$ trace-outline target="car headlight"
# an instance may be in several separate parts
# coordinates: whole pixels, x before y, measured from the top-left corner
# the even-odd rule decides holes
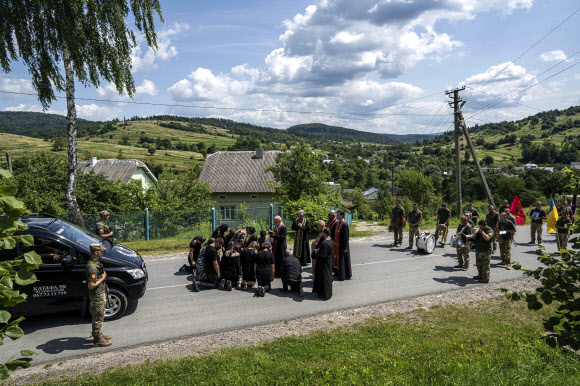
[[[138,268],[136,269],[131,269],[126,271],[135,279],[139,279],[145,277],[145,274],[143,270]]]

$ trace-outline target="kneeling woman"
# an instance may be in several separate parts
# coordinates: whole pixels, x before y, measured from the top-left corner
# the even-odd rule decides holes
[[[265,293],[269,291],[271,287],[271,282],[274,276],[275,268],[274,256],[270,250],[272,244],[268,243],[264,243],[261,250],[257,253],[254,265],[254,270],[258,285],[258,289],[256,292],[255,296],[264,297]]]
[[[241,246],[236,246],[236,247],[226,251],[223,256],[220,263],[221,281],[219,285],[219,289],[223,290],[224,289],[231,291],[233,284],[238,282],[238,280],[241,274],[240,258],[240,254]]]
[[[238,285],[239,289],[245,290],[253,287],[256,281],[254,266],[256,256],[259,246],[257,241],[252,241],[247,248],[242,248],[240,255],[240,262],[242,269],[242,281]]]

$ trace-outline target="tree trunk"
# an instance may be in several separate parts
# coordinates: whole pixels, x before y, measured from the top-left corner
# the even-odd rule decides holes
[[[66,77],[67,116],[68,161],[68,176],[66,194],[66,199],[72,223],[84,228],[84,223],[76,197],[77,173],[77,142],[76,137],[77,133],[76,120],[76,108],[74,94],[75,90],[74,79],[74,74],[72,69],[69,51],[65,41],[63,52],[63,59]]]

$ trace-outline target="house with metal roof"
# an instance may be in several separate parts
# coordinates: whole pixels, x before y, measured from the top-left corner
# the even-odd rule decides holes
[[[216,202],[216,209],[220,212],[222,220],[235,219],[237,212],[242,204],[249,208],[269,208],[274,202],[273,195],[274,189],[268,185],[274,181],[273,174],[265,169],[275,166],[276,156],[280,151],[268,151],[258,150],[256,151],[227,151],[219,152],[208,155],[199,177],[200,181],[207,182],[212,193],[212,200]]]
[[[97,159],[97,157],[92,157],[88,160],[78,162],[78,170],[85,174],[92,172],[103,175],[109,180],[114,181],[118,180],[120,184],[125,184],[132,180],[139,181],[143,189],[146,190],[152,185],[158,183],[157,179],[144,163],[135,159]]]

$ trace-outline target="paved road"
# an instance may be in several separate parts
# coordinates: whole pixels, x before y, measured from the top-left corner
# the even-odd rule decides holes
[[[279,278],[274,283],[274,289],[264,298],[253,298],[253,292],[206,290],[199,293],[191,292],[191,276],[175,273],[184,260],[157,260],[148,262],[150,279],[145,296],[121,319],[104,324],[104,333],[114,335],[114,345],[108,348],[93,349],[90,337],[90,320],[80,318],[78,312],[28,318],[22,325],[27,335],[16,341],[6,341],[0,353],[0,361],[6,360],[11,354],[23,349],[34,349],[39,355],[34,358],[34,363],[55,362],[74,357],[143,344],[279,321],[342,309],[362,306],[482,284],[477,283],[472,277],[476,273],[474,252],[470,254],[472,267],[466,272],[451,268],[456,264],[455,250],[449,246],[445,248],[437,247],[433,254],[427,255],[390,246],[391,240],[376,238],[351,242],[353,273],[353,280],[333,283],[333,299],[325,302],[318,300],[310,291],[312,284],[309,266],[305,271],[305,284],[306,294],[305,298],[279,293],[281,285]],[[519,244],[513,248],[513,259],[522,263],[530,269],[538,266],[534,246],[525,244],[529,239],[529,226],[518,227],[517,240]],[[523,277],[521,272],[506,269],[498,265],[499,251],[492,259],[491,281],[496,282]],[[554,235],[544,237],[547,251],[556,251]]]

